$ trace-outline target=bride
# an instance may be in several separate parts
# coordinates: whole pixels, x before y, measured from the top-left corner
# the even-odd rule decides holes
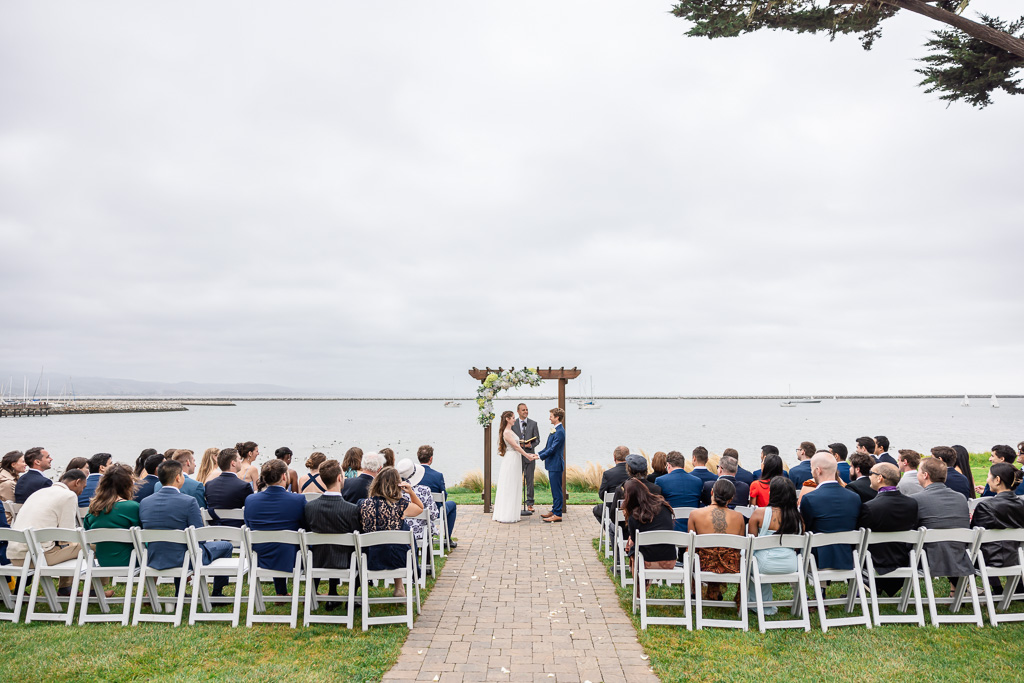
[[[518,437],[513,430],[514,414],[511,410],[501,414],[498,447],[498,453],[503,459],[497,481],[497,493],[492,517],[494,521],[505,523],[514,523],[520,521],[522,489],[523,480],[521,455],[531,460],[536,460],[539,456],[527,453],[519,444]]]

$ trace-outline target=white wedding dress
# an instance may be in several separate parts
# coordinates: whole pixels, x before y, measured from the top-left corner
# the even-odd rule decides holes
[[[522,469],[522,457],[519,452],[515,450],[513,444],[518,444],[518,438],[510,427],[502,434],[506,444],[506,451],[503,457],[496,485],[497,489],[492,517],[494,521],[505,523],[517,523],[520,519],[523,480]]]

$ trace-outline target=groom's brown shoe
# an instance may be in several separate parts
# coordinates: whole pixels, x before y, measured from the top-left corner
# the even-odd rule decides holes
[[[542,522],[562,522],[562,517],[560,516],[553,515],[546,517],[542,518]]]
[[[554,515],[553,511],[549,511],[541,515],[542,518],[545,519]]]

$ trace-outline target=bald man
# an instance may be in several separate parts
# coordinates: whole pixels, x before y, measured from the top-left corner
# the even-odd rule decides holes
[[[837,463],[833,455],[827,452],[818,452],[810,460],[812,477],[816,484],[815,489],[803,495],[800,504],[800,510],[807,530],[818,533],[827,533],[849,531],[857,529],[862,500],[858,494],[843,487],[836,479]],[[816,561],[819,569],[834,569],[847,570],[853,568],[852,547],[843,545],[837,545],[814,549]]]

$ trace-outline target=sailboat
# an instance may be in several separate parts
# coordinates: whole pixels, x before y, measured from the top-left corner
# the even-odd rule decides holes
[[[594,399],[592,375],[590,381],[590,398],[588,399],[584,397],[577,404],[580,409],[600,409],[601,405],[596,403]]]
[[[780,404],[780,407],[793,407],[798,404],[816,404],[822,401],[819,399],[815,399],[812,395],[807,398],[797,399],[792,399],[792,393],[790,387],[790,398]]]
[[[961,407],[970,407],[970,404],[969,397],[965,394],[963,399],[960,404]]]
[[[444,402],[443,407],[448,408],[457,408],[461,407],[461,403],[453,398]],[[453,387],[452,396],[455,396],[455,379],[453,376]]]
[[[992,394],[990,401],[990,406],[993,408],[999,408],[1000,406],[997,399],[996,395]]]

